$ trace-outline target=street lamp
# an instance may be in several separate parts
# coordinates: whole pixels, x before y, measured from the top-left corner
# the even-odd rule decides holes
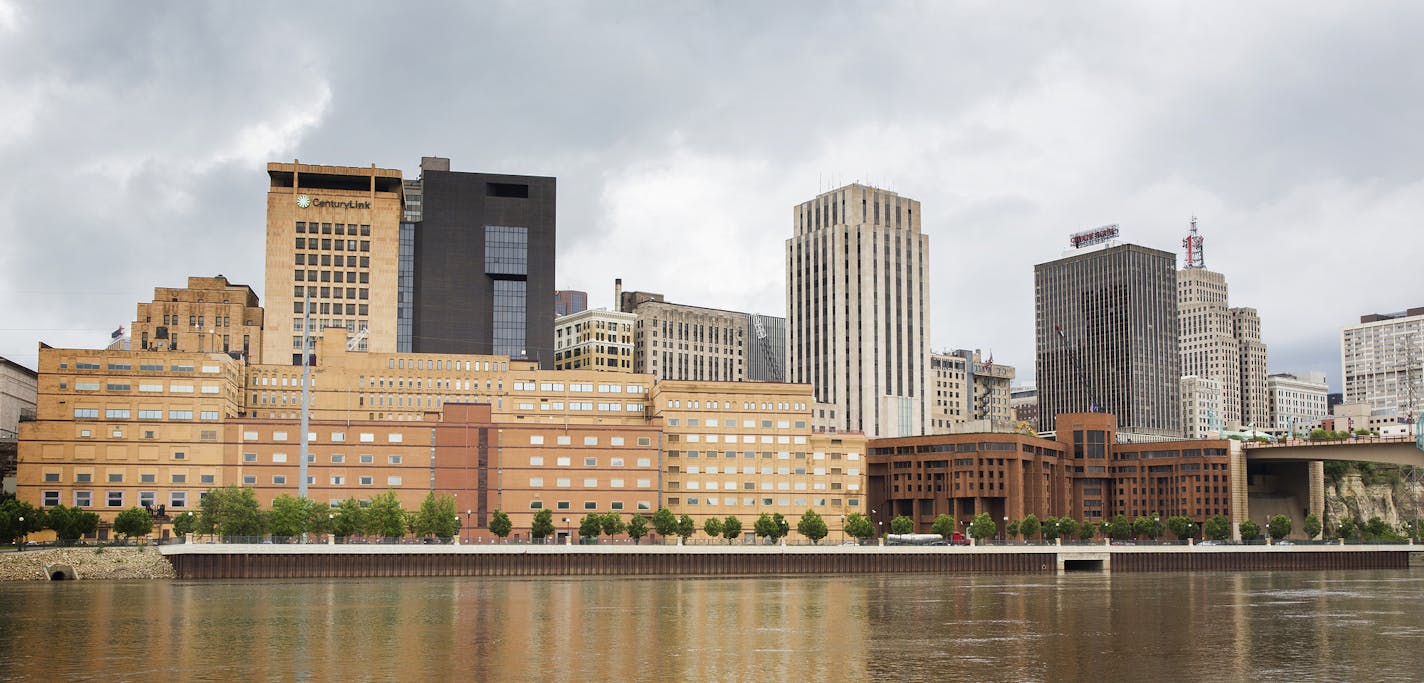
[[[470,518],[472,514],[472,510],[467,509],[466,514],[466,520],[465,529],[468,531],[470,527],[469,522]],[[468,538],[466,538],[466,542],[468,542]]]
[[[1159,540],[1162,534],[1162,531],[1160,523],[1160,518],[1158,515],[1154,515],[1153,522],[1154,541]]]
[[[844,530],[845,522],[845,515],[840,515],[840,538],[843,543],[845,539],[845,528]]]
[[[1007,533],[1008,517],[1003,515],[1003,531],[1001,536],[1001,540],[1007,540]]]
[[[571,543],[572,535],[571,531],[570,518],[565,517],[561,519],[566,526],[566,542]]]
[[[334,513],[328,513],[328,534],[333,541],[336,535],[334,528]]]
[[[19,546],[18,551],[21,552],[24,550],[25,542],[27,535],[25,527],[25,520],[24,516],[19,516],[18,520],[22,536]]]

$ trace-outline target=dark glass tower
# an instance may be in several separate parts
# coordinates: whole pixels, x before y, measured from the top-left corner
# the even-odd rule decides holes
[[[446,159],[423,158],[420,184],[421,212],[411,231],[413,253],[410,316],[410,350],[419,353],[494,354],[539,361],[541,367],[553,368],[553,346],[556,178],[544,177],[452,172]]]
[[[1182,434],[1177,290],[1175,257],[1172,253],[1129,244],[1085,249],[1060,259],[1035,266],[1036,380],[1038,386],[1040,430],[1053,430],[1057,414],[1094,411],[1114,413],[1118,418],[1120,432],[1179,438]]]

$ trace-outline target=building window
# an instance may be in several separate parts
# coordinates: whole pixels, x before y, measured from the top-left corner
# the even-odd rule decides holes
[[[169,508],[182,508],[186,506],[186,492],[182,491],[170,491]]]
[[[60,491],[50,490],[48,491],[43,491],[41,498],[43,507],[54,507],[60,505]]]
[[[124,495],[123,491],[107,491],[106,503],[107,507],[114,508],[121,508],[124,504]]]

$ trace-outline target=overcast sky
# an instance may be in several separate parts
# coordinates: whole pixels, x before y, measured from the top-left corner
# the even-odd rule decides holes
[[[1206,238],[1206,266],[1227,274],[1232,305],[1259,308],[1272,371],[1323,370],[1339,389],[1339,330],[1362,314],[1424,305],[1424,40],[1424,3],[950,3],[634,2],[388,3],[81,3],[0,1],[0,356],[34,367],[37,344],[97,348],[160,286],[182,286],[188,276],[221,273],[262,293],[266,161],[393,167],[415,176],[421,155],[451,156],[453,169],[558,177],[558,287],[588,291],[592,307],[611,306],[613,278],[683,303],[785,315],[783,252],[795,204],[841,184],[867,182],[920,200],[931,247],[932,347],[981,348],[1031,382],[1033,372],[1032,267],[1060,256],[1072,231],[1118,222],[1127,241],[1176,252],[1193,214]]]

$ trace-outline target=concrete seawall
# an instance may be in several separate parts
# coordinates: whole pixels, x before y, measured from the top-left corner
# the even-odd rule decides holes
[[[204,545],[165,545],[162,550],[181,579],[233,579],[350,577],[491,576],[703,575],[818,574],[890,572],[1004,573],[1049,573],[1074,569],[1123,572],[1166,571],[1315,570],[1404,569],[1424,559],[1410,546],[1178,547],[1031,546],[970,548],[714,546],[438,546]]]

